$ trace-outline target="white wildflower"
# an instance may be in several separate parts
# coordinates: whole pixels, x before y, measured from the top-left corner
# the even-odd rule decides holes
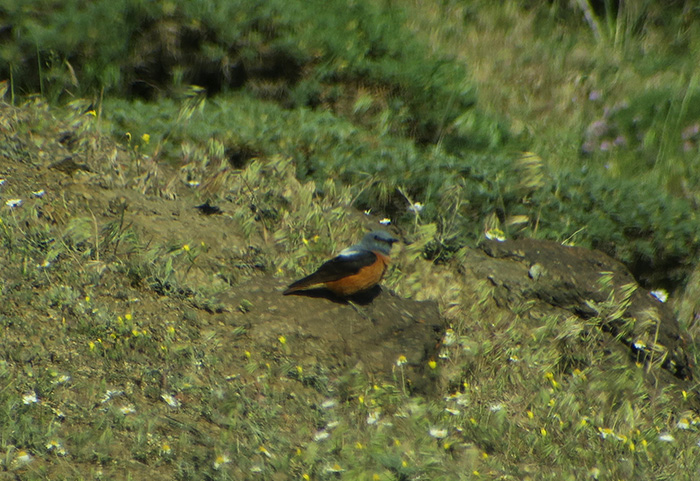
[[[668,293],[666,290],[662,289],[651,290],[650,293],[651,295],[661,302],[664,303],[667,301],[668,297]]]
[[[371,425],[376,424],[380,417],[380,412],[378,411],[372,411],[367,417],[366,422]]]
[[[107,390],[105,394],[101,400],[101,403],[104,403],[117,396],[124,394],[124,390]]]
[[[32,391],[28,392],[30,393],[25,394],[22,398],[24,404],[30,404],[39,402],[36,392]]]
[[[416,202],[408,207],[408,211],[415,213],[419,213],[423,211],[424,207],[424,205],[420,202]]]
[[[213,464],[214,469],[218,470],[219,469],[224,465],[230,463],[231,461],[230,457],[228,455],[224,454],[222,455],[217,456]]]
[[[180,408],[181,404],[181,402],[174,396],[168,393],[163,393],[162,395],[161,393],[161,398],[172,408],[176,409]]]

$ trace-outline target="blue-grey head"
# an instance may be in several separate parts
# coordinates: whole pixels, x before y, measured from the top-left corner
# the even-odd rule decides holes
[[[365,235],[358,247],[369,250],[379,252],[389,257],[392,245],[399,240],[386,231],[382,230],[375,230]]]

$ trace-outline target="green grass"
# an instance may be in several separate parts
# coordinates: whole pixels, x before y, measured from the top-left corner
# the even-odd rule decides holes
[[[0,290],[0,466],[19,479],[356,479],[360,480],[597,479],[697,479],[698,421],[692,392],[668,383],[658,364],[636,365],[600,325],[621,306],[617,300],[601,307],[600,319],[542,315],[531,302],[511,310],[495,304],[491,285],[464,270],[468,250],[489,228],[501,228],[509,237],[534,236],[601,248],[623,260],[646,284],[688,289],[681,309],[682,330],[692,341],[687,351],[697,362],[697,271],[690,277],[700,244],[697,211],[697,52],[698,31],[690,5],[679,1],[666,12],[648,2],[586,21],[580,8],[567,3],[413,2],[383,7],[361,1],[319,14],[312,4],[292,13],[282,1],[243,8],[238,3],[208,2],[201,12],[167,3],[97,2],[84,17],[74,1],[52,11],[40,2],[8,4],[0,11],[22,38],[3,47],[8,94],[20,108],[2,104],[0,154],[9,167],[0,191]],[[386,380],[370,379],[360,370],[345,373],[299,356],[301,339],[287,332],[269,344],[255,341],[248,332],[260,301],[241,299],[221,323],[219,296],[271,276],[298,276],[356,237],[366,217],[351,207],[390,217],[413,243],[403,247],[385,284],[406,297],[437,300],[449,327],[434,372],[439,384],[433,396],[406,391],[400,361]],[[302,70],[295,82],[258,76],[236,92],[205,98],[200,88],[187,88],[200,64],[177,65],[159,87],[158,102],[112,97],[110,88],[125,94],[137,64],[161,41],[150,36],[169,21],[198,38],[208,31],[214,40],[201,48],[206,62],[240,61],[261,71],[273,51]],[[163,217],[143,214],[167,204],[167,221],[208,200],[225,207],[225,229],[214,234],[202,228],[151,231]],[[38,98],[21,105],[20,96],[32,90],[54,100],[92,92],[93,98],[50,107]],[[589,125],[602,119],[609,125],[589,155],[579,155]],[[68,156],[92,169],[65,174],[47,166]],[[109,22],[105,31],[94,31],[95,17],[120,18],[126,11],[148,23]],[[620,136],[628,140],[605,152],[599,146]],[[94,45],[99,55],[72,58]],[[24,200],[16,209],[3,204],[14,197]],[[316,29],[297,28],[314,17]],[[407,208],[418,201],[425,207],[418,213]]]
[[[349,200],[359,209],[384,213],[400,225],[411,225],[416,218],[409,208],[414,201],[423,204],[422,220],[439,223],[443,248],[432,255],[446,256],[463,245],[480,239],[491,217],[512,237],[528,236],[553,239],[601,249],[626,263],[637,277],[649,287],[677,288],[687,276],[699,244],[700,223],[686,200],[666,194],[650,175],[631,179],[609,175],[603,170],[593,168],[549,170],[545,161],[536,155],[472,152],[456,156],[438,147],[422,148],[409,140],[388,134],[380,136],[328,112],[282,109],[276,104],[238,95],[201,102],[193,111],[190,102],[161,101],[157,107],[141,102],[106,101],[103,106],[103,118],[116,137],[129,130],[135,138],[147,133],[152,138],[145,151],[154,154],[187,172],[188,180],[202,181],[211,175],[212,167],[224,176],[228,158],[244,165],[247,157],[236,157],[240,151],[250,156],[284,155],[294,160],[299,178],[310,178],[327,188],[328,182],[352,186]],[[191,116],[184,122],[183,112]]]
[[[292,156],[302,178],[329,179],[356,185],[355,207],[383,211],[397,222],[413,222],[407,198],[424,205],[423,219],[440,223],[442,251],[431,254],[444,257],[494,226],[512,236],[537,236],[599,248],[626,263],[646,287],[681,288],[698,250],[698,222],[694,215],[698,177],[693,165],[698,149],[697,74],[695,11],[681,1],[666,12],[649,2],[596,12],[586,3],[510,4],[496,7],[487,2],[385,5],[357,2],[348,7],[331,5],[320,13],[313,4],[206,2],[196,7],[124,2],[98,2],[82,13],[74,1],[56,9],[53,16],[39,15],[41,2],[8,5],[4,11],[18,39],[3,51],[12,80],[11,92],[40,89],[49,99],[70,98],[77,94],[93,94],[100,118],[116,122],[115,133],[131,136],[130,147],[162,159],[205,162],[208,155],[242,165],[259,154]],[[524,149],[539,159],[535,182],[523,188],[518,160]],[[130,20],[115,23],[93,42],[93,19],[106,15]],[[119,100],[115,96],[132,95],[143,100]],[[691,210],[690,220],[679,222]]]
[[[256,281],[255,275],[234,273],[235,267],[214,263],[213,251],[197,242],[202,234],[182,233],[191,240],[149,241],[122,219],[119,206],[93,217],[100,196],[87,203],[74,203],[68,190],[62,197],[47,177],[49,194],[0,211],[6,254],[2,269],[3,358],[0,373],[6,387],[0,394],[3,468],[25,479],[74,479],[159,477],[181,479],[436,479],[531,478],[535,479],[642,478],[693,479],[698,420],[691,408],[692,395],[670,385],[654,387],[648,379],[661,374],[657,365],[635,366],[600,326],[603,320],[534,316],[532,304],[512,312],[494,304],[490,286],[424,260],[422,255],[438,233],[435,224],[418,225],[409,232],[415,241],[396,262],[396,271],[386,282],[403,294],[438,299],[451,327],[435,367],[440,389],[433,397],[405,392],[400,362],[386,381],[369,379],[360,370],[340,376],[333,369],[297,357],[300,339],[291,335],[270,344],[258,344],[246,334],[246,321],[225,325],[211,322],[199,303],[216,293],[218,284],[201,278],[229,278],[229,288]],[[292,274],[304,263],[314,263],[339,247],[310,235],[320,233],[320,239],[340,239],[359,231],[359,221],[342,207],[352,199],[352,188],[297,180],[294,162],[278,157],[262,157],[235,173],[221,176],[218,191],[247,243],[266,232],[274,248],[268,251],[269,271]],[[29,105],[16,112],[16,139],[26,139],[44,125],[43,149],[55,149],[55,134],[76,121],[75,112]],[[76,139],[86,147],[98,139],[108,157],[112,142],[85,128]],[[106,161],[93,158],[94,175],[106,181],[112,169]],[[170,192],[167,183],[154,175],[148,192]],[[214,161],[189,172],[217,173],[222,165]],[[124,161],[148,165],[146,157],[126,151]],[[6,195],[19,195],[24,187],[12,177]],[[246,316],[255,306],[245,300],[235,316]],[[601,308],[601,318],[618,309],[614,302]],[[135,164],[126,184],[138,187]],[[179,191],[190,204],[195,194]]]
[[[403,28],[404,10],[388,4],[360,1],[348,5],[339,3],[270,1],[262,4],[213,0],[192,4],[154,3],[127,0],[91,2],[87,7],[77,0],[47,7],[42,0],[9,3],[0,10],[14,39],[1,52],[0,76],[13,78],[12,93],[39,92],[53,101],[81,96],[124,95],[152,100],[179,93],[192,84],[201,86],[212,95],[243,88],[257,98],[271,98],[290,107],[327,105],[343,115],[427,142],[444,139],[477,145],[496,141],[491,134],[463,127],[454,129],[455,122],[474,106],[475,97],[464,68],[427,50]],[[98,23],[106,23],[106,28],[97,29]]]

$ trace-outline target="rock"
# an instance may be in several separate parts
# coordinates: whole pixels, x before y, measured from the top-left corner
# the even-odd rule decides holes
[[[677,378],[689,380],[692,376],[689,361],[685,349],[688,341],[681,336],[679,326],[670,307],[640,287],[626,267],[619,262],[599,251],[567,246],[551,241],[531,239],[503,241],[485,241],[479,247],[487,256],[476,256],[470,264],[476,275],[487,277],[496,287],[495,301],[513,306],[527,299],[535,299],[587,319],[599,316],[601,329],[610,333],[628,348],[631,358],[657,362]],[[601,280],[602,276],[607,276],[609,280],[607,287]]]

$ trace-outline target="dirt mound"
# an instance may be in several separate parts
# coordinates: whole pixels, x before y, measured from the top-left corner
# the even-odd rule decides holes
[[[363,298],[356,298],[352,305],[321,288],[290,296],[280,296],[285,284],[283,280],[258,278],[253,282],[239,289],[232,290],[219,298],[227,311],[216,315],[217,320],[233,328],[244,327],[248,336],[260,345],[279,346],[281,339],[289,353],[303,365],[323,365],[332,371],[343,372],[358,366],[376,378],[405,379],[413,390],[427,391],[430,386],[431,373],[430,360],[436,360],[436,349],[444,328],[436,303],[431,301],[421,302],[400,298],[388,290],[378,288]]]
[[[670,307],[641,288],[624,265],[599,251],[567,246],[546,240],[523,239],[503,242],[487,241],[480,246],[486,256],[474,252],[470,268],[480,275],[485,276],[497,287],[495,298],[502,303],[512,306],[528,299],[538,301],[533,308],[545,312],[555,309],[563,309],[584,319],[600,318],[600,327],[629,349],[632,360],[658,363],[677,378],[691,379],[691,369],[685,347],[689,341],[681,336],[679,325]]]

